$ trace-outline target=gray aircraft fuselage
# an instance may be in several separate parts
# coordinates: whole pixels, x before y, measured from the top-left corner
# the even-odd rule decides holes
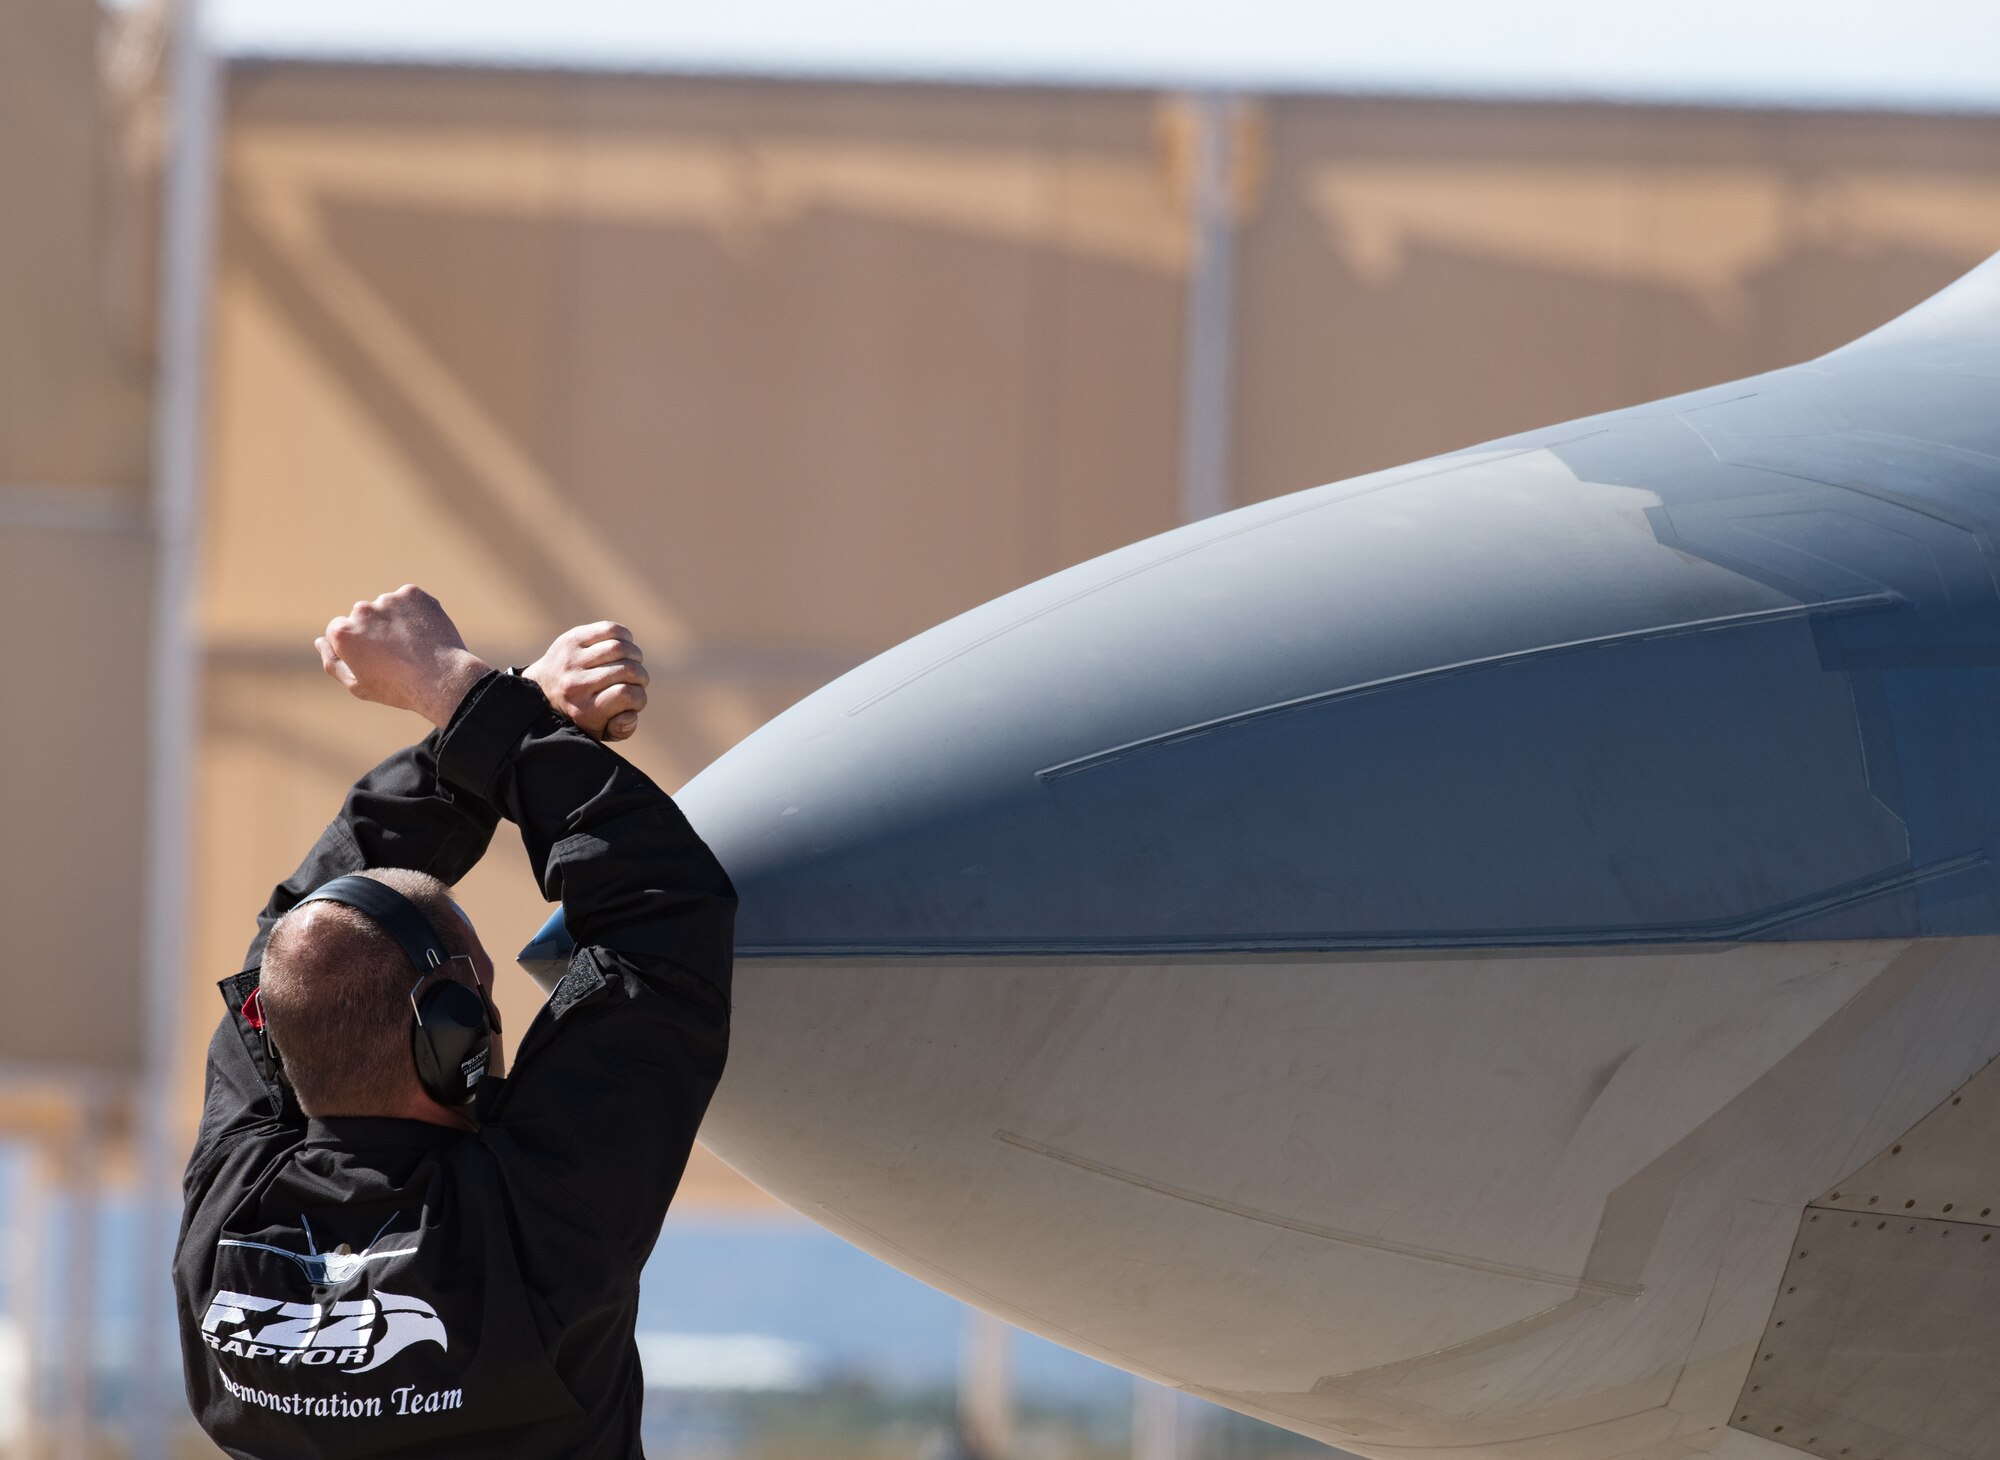
[[[1133,545],[995,600],[885,653],[779,716],[698,777],[679,798],[740,888],[737,1048],[704,1138],[776,1195],[892,1262],[1016,1322],[1154,1377],[1363,1453],[1549,1457],[2000,1454],[2000,1331],[1977,1315],[2000,1162],[1923,1117],[1986,1101],[1978,1075],[2000,1050],[2000,495],[2000,259],[1893,323],[1811,363],[1261,503]],[[1858,1357],[1918,1347],[1962,1402],[1917,1402],[1911,1380]],[[1811,1268],[1805,1233],[1834,1216],[1846,1242]],[[1925,1221],[1922,1265],[1883,1246]]]

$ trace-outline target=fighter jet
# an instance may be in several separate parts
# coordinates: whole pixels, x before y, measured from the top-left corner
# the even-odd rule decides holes
[[[2000,257],[1909,314],[1817,361],[1250,506],[1125,548],[992,601],[869,662],[772,721],[698,777],[679,798],[741,892],[735,1048],[703,1139],[762,1187],[886,1261],[1007,1320],[1137,1373],[1369,1457],[1970,1457],[2000,1446],[2000,873]]]

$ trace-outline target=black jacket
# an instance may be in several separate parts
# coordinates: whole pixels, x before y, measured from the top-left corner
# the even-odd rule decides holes
[[[449,725],[364,775],[302,866],[271,895],[242,973],[222,983],[227,1010],[211,1042],[203,1117],[188,1169],[174,1277],[189,1402],[204,1429],[232,1457],[639,1457],[642,1381],[633,1337],[640,1277],[725,1060],[734,894],[726,875],[667,795],[627,762],[550,711],[534,683],[494,673],[473,688]],[[481,1086],[474,1135],[401,1118],[304,1119],[286,1089],[266,1077],[261,1038],[243,1013],[272,923],[322,882],[365,867],[408,866],[454,882],[482,856],[500,814],[517,823],[544,895],[561,900],[579,953],[520,1041],[509,1078]]]

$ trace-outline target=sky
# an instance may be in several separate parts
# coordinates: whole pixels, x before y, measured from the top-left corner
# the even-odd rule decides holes
[[[1987,0],[1682,0],[1643,7],[1614,0],[1227,0],[1014,0],[976,5],[950,0],[734,0],[722,5],[661,4],[656,0],[350,0],[307,6],[293,0],[206,0],[217,42],[233,54],[373,58],[651,70],[1404,92],[2000,110],[2000,4]]]
[[[643,1278],[640,1329],[697,1334],[753,1333],[774,1335],[799,1345],[813,1373],[852,1373],[893,1389],[948,1386],[955,1382],[967,1310],[964,1305],[816,1227],[800,1222],[735,1223],[702,1214],[671,1214]],[[1119,1400],[1130,1394],[1131,1379],[1110,1367],[1023,1332],[1015,1339],[1014,1368],[1021,1393],[1040,1400]]]

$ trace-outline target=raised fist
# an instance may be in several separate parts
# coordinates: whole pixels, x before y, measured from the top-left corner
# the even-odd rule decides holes
[[[522,672],[541,687],[551,706],[595,738],[618,741],[632,735],[646,702],[649,675],[630,629],[613,621],[600,621],[568,629],[554,640],[545,653]]]
[[[441,727],[447,723],[468,690],[490,668],[468,650],[454,624],[434,597],[414,585],[406,585],[372,600],[356,602],[349,613],[332,619],[316,644],[325,672],[359,698],[412,711]]]

